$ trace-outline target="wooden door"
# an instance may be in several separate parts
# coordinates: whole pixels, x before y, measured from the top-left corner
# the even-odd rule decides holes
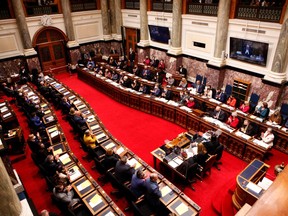
[[[65,39],[61,33],[55,29],[47,29],[39,33],[37,37],[36,44],[38,51],[40,61],[42,68],[43,71],[50,71],[50,68],[51,69],[53,73],[65,70],[66,66],[65,40]]]
[[[140,41],[137,41],[137,29],[127,28],[126,29],[126,54],[129,55],[129,51],[131,47],[135,52],[136,54],[135,61],[137,61],[137,43]]]
[[[39,45],[38,47],[40,58],[41,63],[44,71],[55,68],[55,69],[65,67],[66,63],[65,53],[63,43],[60,41],[56,42],[52,42]]]

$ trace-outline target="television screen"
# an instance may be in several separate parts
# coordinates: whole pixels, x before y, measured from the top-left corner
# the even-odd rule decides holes
[[[162,43],[168,44],[170,39],[170,35],[169,28],[167,27],[156,26],[152,25],[148,25],[150,34],[150,37],[152,41]]]
[[[230,58],[236,59],[242,61],[249,62],[247,63],[257,64],[262,66],[266,66],[267,57],[269,44],[267,43],[258,42],[254,41],[230,37]]]

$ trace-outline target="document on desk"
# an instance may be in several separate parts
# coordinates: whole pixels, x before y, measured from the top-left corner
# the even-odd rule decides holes
[[[70,175],[70,180],[71,182],[75,180],[81,176],[82,176],[82,173],[80,171],[78,166],[74,166],[70,169],[74,169],[71,171],[73,171]]]
[[[7,104],[4,102],[2,103],[0,103],[0,107],[4,106],[5,105]]]
[[[0,109],[1,113],[6,112],[4,111],[8,111],[8,108],[6,106]]]
[[[101,133],[98,135],[96,135],[96,139],[99,140],[104,137],[106,137],[106,134],[105,133]]]
[[[77,96],[73,95],[69,97],[69,100],[71,100],[75,98]]]
[[[62,163],[64,165],[68,164],[71,160],[69,154],[66,153],[62,155],[59,157],[59,159]]]
[[[48,129],[48,133],[50,133],[50,134],[58,129],[57,128],[56,126],[53,127]]]
[[[131,158],[131,159],[127,161],[127,164],[131,166],[131,167],[135,165],[135,169],[139,169],[137,168],[141,167],[141,165],[135,158]]]
[[[161,191],[162,197],[164,197],[172,191],[172,190],[169,186],[165,185],[167,186],[162,187],[160,191]]]
[[[0,146],[3,146],[2,139],[0,139]]]
[[[102,201],[102,199],[100,195],[96,194],[90,201],[89,204],[91,208],[93,208],[100,204]]]
[[[111,142],[109,142],[106,146],[105,144],[105,149],[110,149],[115,147],[115,143]]]
[[[252,182],[249,182],[246,187],[254,192],[258,194],[261,192],[262,188]]]
[[[121,147],[117,149],[116,154],[121,155],[122,153],[123,151],[124,153],[124,149],[125,148]]]
[[[51,138],[53,138],[60,134],[61,133],[57,130],[58,131],[55,131],[50,134]]]
[[[86,107],[86,106],[87,105],[83,104],[77,107],[78,109],[82,109]]]
[[[209,101],[217,104],[220,104],[223,103],[213,98],[210,98]]]
[[[176,211],[178,215],[182,215],[188,211],[188,209],[187,205],[186,205],[183,203],[182,203],[174,209],[176,210]]]
[[[53,154],[54,156],[58,154],[59,155],[63,152],[62,149],[63,148],[60,148],[55,151],[53,151]]]
[[[45,115],[51,113],[51,110],[49,109],[45,111],[44,112]]]
[[[261,140],[255,139],[254,138],[253,143],[254,143],[266,149],[270,148],[268,147],[270,146]]]
[[[65,90],[65,88],[63,87],[58,90],[60,92]]]
[[[273,181],[265,177],[261,180],[263,181],[258,182],[258,184],[257,185],[265,190],[266,190],[272,185]]]
[[[10,113],[8,113],[4,115],[3,114],[3,118],[6,118],[12,115],[12,113],[8,112]]]
[[[88,179],[86,180],[76,187],[79,192],[80,190],[80,192],[86,188],[92,185],[91,184],[91,183]]]
[[[71,92],[67,91],[62,94],[65,96],[69,94]]]
[[[100,126],[98,124],[94,124],[96,125],[93,125],[90,127],[92,131],[93,131],[99,128]]]
[[[247,140],[251,138],[252,137],[244,133],[241,132],[241,131],[237,131],[236,130],[235,135],[244,139]]]
[[[172,160],[168,162],[168,166],[169,165],[173,168],[175,168],[179,166],[174,160]]]
[[[80,103],[82,102],[79,100],[77,100],[73,102],[75,106],[76,105]]]
[[[173,159],[175,163],[176,162],[179,166],[180,165],[184,162],[183,161],[180,157],[177,157]]]

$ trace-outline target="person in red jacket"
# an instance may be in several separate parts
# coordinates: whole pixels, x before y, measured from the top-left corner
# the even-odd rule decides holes
[[[234,107],[236,107],[236,102],[237,102],[236,98],[232,95],[231,94],[227,101],[227,105]]]
[[[245,101],[239,108],[239,110],[245,113],[248,113],[250,109],[250,106],[248,101]]]
[[[231,127],[233,128],[237,128],[238,124],[239,124],[239,120],[237,116],[237,113],[236,112],[232,112],[232,113],[228,119],[226,123],[227,124]]]
[[[158,69],[163,70],[165,69],[165,65],[164,60],[161,60],[158,65]]]

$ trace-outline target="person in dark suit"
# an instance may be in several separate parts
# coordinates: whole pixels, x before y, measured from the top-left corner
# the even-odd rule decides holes
[[[27,69],[26,70],[25,66],[22,65],[19,71],[20,79],[20,83],[23,84],[27,83],[28,80],[29,82],[29,73]]]
[[[33,125],[37,130],[40,129],[45,128],[44,124],[43,123],[40,118],[40,117],[37,116],[36,113],[32,113],[32,118],[31,116],[30,120]]]
[[[252,55],[252,47],[248,44],[247,43],[243,50],[243,55],[249,57]]]
[[[107,150],[102,163],[106,170],[108,170],[113,167],[115,167],[117,162],[119,161],[120,157],[118,154],[114,153],[113,149],[107,149]]]
[[[133,68],[134,67],[135,57],[135,53],[131,47],[129,50],[129,56],[130,68]]]
[[[184,75],[185,79],[187,75],[187,69],[182,65],[181,64],[178,70],[181,75]]]
[[[161,95],[161,91],[160,87],[158,83],[156,83],[154,89],[149,91],[151,92],[151,94],[157,97],[159,97]]]
[[[149,80],[150,80],[151,76],[151,72],[145,64],[143,71],[142,72],[142,78]]]
[[[155,58],[157,57],[154,56],[153,55],[150,63],[152,67],[157,68],[159,63],[159,60]]]
[[[139,197],[145,193],[145,175],[141,169],[137,170],[133,175],[131,181],[131,188],[130,188],[133,194],[137,196],[138,197]]]
[[[165,85],[161,94],[161,97],[165,98],[166,100],[170,100],[171,98],[171,92]]]
[[[72,119],[73,119],[75,123],[81,126],[85,124],[86,122],[86,120],[82,118],[84,117],[81,116],[81,112],[80,111],[76,111],[74,108],[71,108],[69,114]]]
[[[63,113],[68,114],[70,110],[72,105],[71,106],[69,99],[68,101],[67,97],[63,97],[60,103],[61,108],[63,112]]]
[[[214,134],[211,137],[210,141],[206,142],[203,143],[206,149],[208,154],[213,155],[217,154],[216,155],[216,160],[215,165],[218,170],[220,170],[220,169],[217,165],[221,163],[220,160],[222,157],[223,152],[224,148],[224,146],[223,145],[219,143],[218,136]]]
[[[196,154],[194,158],[195,162],[196,162],[203,167],[205,166],[206,162],[206,161],[208,158],[209,157],[206,149],[203,143],[199,143],[197,146],[197,156]]]
[[[223,103],[226,103],[227,99],[227,97],[226,93],[219,89],[216,91],[215,98],[215,99]]]
[[[197,169],[197,165],[196,167],[195,165],[193,169],[190,169],[192,165],[194,165],[195,164],[194,157],[187,158],[188,156],[186,152],[183,152],[182,154],[183,160],[184,160],[182,164],[179,165],[176,169],[176,170],[182,174],[187,178],[190,183],[191,181],[191,183],[195,181],[194,179],[196,174]]]
[[[197,80],[195,84],[194,83],[194,88],[196,88],[196,92],[200,94],[203,94],[205,89],[205,86],[202,84],[201,84],[200,80]]]
[[[157,182],[158,178],[158,176],[156,173],[152,173],[149,178],[145,181],[145,185],[146,191],[145,196],[149,204],[153,207],[157,208],[160,206],[160,202],[159,198],[163,197],[162,196],[161,192],[159,188],[159,186]]]
[[[117,49],[116,51],[114,47],[111,47],[110,52],[110,54],[117,54]]]
[[[46,158],[44,162],[44,167],[46,171],[49,176],[53,176],[56,172],[57,168],[60,164],[60,162],[58,162],[59,158],[59,155],[54,156],[50,154],[46,157]]]
[[[248,120],[244,120],[243,124],[240,129],[240,131],[250,136],[254,136],[257,132],[255,128],[256,127],[252,125]]]
[[[226,118],[226,116],[225,112],[221,110],[220,106],[218,106],[214,109],[215,110],[210,113],[211,117],[212,117],[219,120],[220,121],[224,122]]]
[[[135,165],[137,164],[134,164],[134,166],[129,166],[131,165],[127,164],[127,158],[128,157],[124,156],[118,161],[117,162],[115,166],[115,176],[119,181],[123,183],[131,180],[132,176],[135,172]]]

